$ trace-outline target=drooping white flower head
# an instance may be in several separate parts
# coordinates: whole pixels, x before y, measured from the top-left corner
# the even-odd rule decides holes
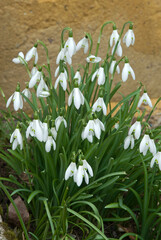
[[[99,57],[93,56],[95,55],[91,55],[85,59],[87,60],[85,61],[92,63],[97,63],[101,61],[101,58]]]
[[[93,138],[94,134],[97,138],[98,139],[100,139],[101,132],[102,131],[100,130],[105,131],[105,128],[103,123],[98,119],[93,119],[95,120],[89,120],[86,126],[83,130],[81,137],[82,137],[82,140],[87,139],[88,139],[88,141],[92,143],[93,142]]]
[[[23,102],[22,95],[20,93],[20,86],[18,82],[16,90],[10,97],[7,101],[6,106],[6,108],[8,108],[11,102],[12,100],[13,102],[14,110],[17,111],[18,111],[18,110],[23,108]]]
[[[67,123],[65,119],[64,120],[63,116],[58,116],[55,120],[55,124],[56,130],[57,132],[62,121],[64,124],[65,128],[67,128]]]
[[[114,128],[117,130],[119,127],[119,123],[115,123]]]
[[[124,42],[128,48],[130,45],[134,45],[135,41],[135,37],[134,33],[132,29],[129,29],[124,36],[123,40],[123,44]]]
[[[107,108],[103,99],[103,97],[99,97],[93,105],[92,107],[92,111],[95,112],[100,112],[102,110],[104,115],[108,114],[107,113]]]
[[[39,119],[35,119],[31,122],[30,123],[26,131],[26,138],[30,137],[28,136],[31,135],[32,137],[36,137],[41,143],[43,141],[44,137],[43,125],[41,121]]]
[[[39,84],[37,88],[37,97],[46,97],[50,96],[49,88],[48,87],[43,79],[43,78],[42,76]]]
[[[135,139],[139,139],[141,134],[141,125],[140,121],[136,121],[130,128],[128,134],[128,135],[132,135],[132,133],[135,137]]]
[[[79,69],[77,72],[76,70],[76,72],[73,79],[78,79],[77,83],[78,83],[79,86],[81,83],[81,77]]]
[[[113,60],[111,63],[109,70],[110,73],[113,74],[115,65],[116,64],[116,60]],[[116,70],[119,75],[120,71],[119,65],[117,65]]]
[[[114,42],[114,45],[116,44],[119,38],[119,36],[118,32],[116,28],[114,28],[112,33],[110,37],[110,47],[112,47],[113,45]]]
[[[151,100],[148,95],[147,92],[144,92],[138,103],[138,107],[140,107],[143,102],[145,105],[149,105],[152,109],[152,106],[153,108]]]
[[[34,58],[34,63],[37,64],[38,60],[37,43],[36,45],[35,43],[34,47],[31,48],[27,53],[25,57],[25,59],[27,62],[31,60],[31,58],[33,58],[34,56],[35,60]]]
[[[121,40],[120,40],[117,46],[116,50],[116,54],[120,57],[122,56],[122,49],[121,44]],[[112,49],[112,55],[114,52],[115,48],[116,44],[115,44]]]
[[[29,84],[29,88],[31,88],[35,86],[35,84],[41,80],[42,77],[43,79],[42,71],[41,70],[39,71],[39,70],[35,72],[35,73],[31,78]]]
[[[79,165],[78,169],[75,175],[74,179],[78,187],[82,184],[83,180],[84,177],[86,184],[89,184],[89,174],[91,178],[92,176],[93,178],[93,171],[91,167],[86,160],[82,160],[83,164],[84,165]]]
[[[161,170],[161,152],[157,152],[153,157],[151,161],[150,166],[152,168],[155,162],[159,165],[159,169]]]
[[[19,128],[16,128],[14,132],[12,134],[10,139],[10,143],[12,143],[12,150],[15,150],[16,149],[19,144],[20,146],[21,151],[23,147],[23,142],[21,133],[20,132]]]
[[[67,76],[65,72],[61,72],[57,79],[56,79],[54,87],[56,89],[58,85],[59,81],[60,83],[60,84],[64,91],[67,89]]]
[[[75,162],[71,162],[67,169],[66,168],[65,176],[65,180],[66,180],[70,179],[68,178],[73,176],[76,175],[77,171],[76,163]]]
[[[35,65],[31,70],[31,77],[35,75],[38,70],[37,69]]]
[[[45,122],[42,123],[43,137],[43,142],[46,142],[48,138],[48,124]]]
[[[57,56],[56,60],[56,64],[59,64],[60,60],[64,60],[65,53],[65,49],[63,48],[62,48]]]
[[[51,147],[53,146],[53,150],[57,149],[56,148],[56,144],[52,136],[48,136],[47,140],[45,144],[45,148],[46,152],[50,152],[51,151]]]
[[[122,71],[122,81],[124,82],[128,81],[127,80],[130,73],[133,79],[134,81],[135,79],[135,74],[133,70],[128,62],[125,62],[125,64]]]
[[[82,48],[84,48],[84,53],[86,54],[88,50],[88,38],[86,35],[85,37],[81,39],[78,43],[76,47],[76,51],[78,51]]]
[[[145,134],[141,142],[139,148],[141,154],[142,152],[144,156],[146,155],[148,150],[150,150],[150,151],[154,156],[156,153],[156,147],[153,139],[150,139],[149,135],[147,134]]]
[[[92,80],[93,82],[96,76],[98,79],[98,85],[103,85],[105,82],[105,74],[104,69],[105,68],[101,67],[99,69],[95,71],[95,72],[92,76],[91,82]]]
[[[77,87],[75,87],[70,94],[68,100],[68,106],[71,106],[72,100],[74,101],[74,105],[78,110],[82,104],[83,106],[84,104],[84,97],[79,88]]]
[[[133,135],[129,135],[125,138],[124,143],[124,147],[125,151],[131,144],[131,149],[135,148],[134,147],[134,140]]]
[[[67,51],[68,52],[70,57],[72,58],[72,57],[76,52],[76,44],[73,38],[73,34],[71,30],[69,33],[69,35],[68,40],[66,42],[64,47],[65,51]]]
[[[28,88],[27,86],[22,92],[29,100],[31,97],[31,93],[29,89]],[[26,101],[26,99],[24,98],[25,103]]]
[[[52,127],[50,130],[52,135],[55,140],[56,140],[57,136],[57,132],[55,127]]]
[[[13,58],[12,61],[13,63],[17,64],[22,63],[20,64],[24,64],[24,60],[25,61],[23,52],[19,52],[18,55],[18,57],[17,58]]]

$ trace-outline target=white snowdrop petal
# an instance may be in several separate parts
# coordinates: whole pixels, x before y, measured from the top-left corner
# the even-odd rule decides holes
[[[14,97],[14,94],[12,94],[9,99],[8,99],[6,104],[6,108],[8,108],[11,102],[13,97]]]

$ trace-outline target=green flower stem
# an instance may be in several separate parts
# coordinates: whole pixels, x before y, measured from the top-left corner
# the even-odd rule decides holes
[[[46,211],[49,221],[52,232],[52,234],[53,236],[55,232],[54,225],[53,224],[51,215],[49,209],[47,202],[47,199],[46,199],[44,200],[43,200],[45,207]]]
[[[156,174],[156,165],[155,163],[153,167],[151,181],[149,189],[149,196],[148,200],[149,204],[151,201],[150,200],[152,196],[153,198],[153,193],[151,196],[153,186],[154,184],[154,178]],[[153,201],[152,202],[153,204]],[[153,206],[152,205],[152,207],[153,207]]]
[[[0,180],[0,186],[7,196],[10,201],[14,207],[19,220],[22,228],[24,232],[26,239],[26,240],[30,240],[29,236],[28,235],[27,230],[24,223],[19,211],[15,203],[12,198],[7,189],[2,183]]]
[[[106,22],[102,25],[98,39],[97,44],[95,55],[96,56],[97,56],[100,44],[102,33],[104,28],[107,24],[111,24],[112,22],[113,26],[117,26],[116,25],[113,21],[108,21]]]
[[[31,73],[29,69],[28,64],[21,56],[18,57],[21,59],[25,66],[28,74],[31,79]]]
[[[64,35],[65,31],[70,31],[68,32],[72,31],[72,28],[68,27],[65,27],[62,32],[61,35],[61,50],[64,46]]]

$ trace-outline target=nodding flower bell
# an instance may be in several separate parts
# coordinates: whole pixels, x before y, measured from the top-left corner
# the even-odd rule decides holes
[[[29,99],[31,98],[31,93],[28,87],[28,83],[27,82],[26,87],[22,92],[25,96],[26,97]],[[25,103],[26,101],[26,99],[24,98]]]
[[[105,81],[105,76],[104,67],[102,66],[97,70],[96,70],[94,74],[93,73],[91,81],[94,81],[95,77],[99,78],[98,79],[98,85],[104,85]]]
[[[66,168],[65,176],[65,180],[68,180],[70,176],[71,178],[73,176],[74,177],[76,175],[77,171],[76,163],[75,162],[71,162],[67,169]]]
[[[23,108],[23,102],[22,95],[20,93],[20,85],[21,84],[17,83],[16,91],[13,93],[7,101],[6,106],[6,108],[8,108],[12,100],[13,102],[14,110],[17,111],[18,111],[18,110]]]
[[[130,128],[128,134],[128,135],[132,135],[132,133],[135,137],[135,139],[139,139],[141,134],[141,125],[140,121],[136,121]]]
[[[68,49],[62,48],[59,53],[56,60],[56,64],[59,64],[60,61],[63,60],[69,64],[70,66],[72,63],[72,58],[70,56],[68,51],[66,50]]]
[[[107,113],[107,108],[103,99],[103,97],[99,97],[93,105],[92,108],[92,112],[100,112],[102,110],[104,115],[108,114]]]
[[[150,150],[150,151],[154,156],[156,153],[156,147],[153,139],[150,138],[148,134],[145,134],[141,142],[140,143],[139,149],[141,154],[142,152],[144,156],[146,155],[148,150]]]
[[[109,70],[109,71],[112,75],[114,73],[115,63],[116,65],[116,60],[114,60],[116,59],[112,60]],[[118,73],[119,74],[120,73],[120,69],[118,64],[116,67],[117,74]]]
[[[64,91],[67,89],[67,76],[65,72],[61,72],[57,79],[56,79],[54,87],[56,89],[58,85],[59,82]]]
[[[67,123],[65,119],[64,120],[63,116],[58,116],[55,120],[55,124],[56,130],[57,132],[62,121],[64,124],[65,128],[67,128]]]
[[[133,79],[134,81],[135,79],[135,74],[132,68],[129,63],[128,59],[126,57],[125,62],[125,64],[122,71],[122,81],[124,82],[128,81],[127,80],[130,73]]]
[[[138,109],[140,107],[143,102],[145,105],[150,105],[148,106],[152,108],[153,107],[152,104],[151,100],[148,95],[146,91],[144,91],[144,92],[138,103]]]
[[[70,57],[72,58],[72,57],[76,52],[76,44],[73,38],[73,32],[71,31],[69,31],[69,36],[67,41],[66,42],[64,47],[66,52],[67,51],[68,52]]]
[[[43,79],[42,70],[40,67],[38,71],[35,71],[35,73],[31,78],[29,82],[29,88],[31,88],[35,86],[35,84],[41,80],[42,77]]]
[[[36,45],[35,43],[34,47],[31,48],[27,53],[25,57],[25,59],[27,62],[30,61],[32,57],[36,58],[34,59],[34,63],[37,64],[38,60],[37,43]]]
[[[81,83],[81,78],[80,71],[78,69],[75,74],[73,79],[77,79],[77,82],[79,86]]]
[[[151,161],[150,166],[152,168],[155,162],[156,163],[160,166],[159,167],[160,171],[161,169],[161,152],[158,151],[153,157]]]
[[[12,61],[13,63],[17,64],[22,63],[20,64],[24,64],[25,61],[23,52],[19,52],[18,55],[18,57],[17,58],[13,58]]]
[[[56,144],[52,136],[48,136],[47,140],[45,144],[45,148],[46,152],[50,152],[51,151],[51,147],[53,146],[53,150],[57,149],[56,148]]]
[[[135,148],[134,147],[134,139],[133,135],[129,135],[125,138],[124,143],[124,147],[125,151],[131,144],[131,149]]]
[[[37,97],[46,97],[50,96],[49,88],[48,87],[43,79],[43,78],[42,76],[39,84],[37,88]]]
[[[123,40],[123,44],[124,42],[128,48],[130,45],[134,45],[135,41],[135,36],[133,30],[133,25],[131,24],[129,28],[129,29],[124,36]]]
[[[14,132],[12,134],[10,139],[10,143],[12,143],[12,150],[15,150],[16,149],[19,144],[20,146],[21,151],[23,147],[23,142],[21,133],[20,132],[19,128],[16,128]]]
[[[84,53],[86,54],[88,50],[88,36],[87,35],[79,41],[76,47],[76,51],[78,51],[82,48],[84,48]]]
[[[93,56],[95,55],[90,55],[90,56],[86,58],[86,61],[90,63],[97,63],[101,61],[101,58],[99,57]]]
[[[73,99],[74,102],[74,106],[77,108],[75,109],[79,109],[81,105],[84,105],[84,97],[82,93],[78,87],[78,85],[77,81],[75,81],[75,85],[74,88],[70,94],[68,100],[68,106],[71,106],[72,102]]]
[[[115,46],[119,38],[118,30],[117,32],[116,26],[113,26],[113,31],[110,37],[110,47],[114,46],[113,45],[113,42]]]

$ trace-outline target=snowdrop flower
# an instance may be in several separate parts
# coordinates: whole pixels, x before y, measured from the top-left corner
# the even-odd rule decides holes
[[[161,170],[161,152],[157,152],[154,156],[151,161],[150,166],[152,168],[155,162],[159,165],[159,169]]]
[[[141,142],[139,148],[141,154],[142,152],[144,156],[146,155],[148,150],[150,150],[150,151],[154,156],[156,153],[156,147],[153,139],[150,139],[149,135],[145,134]]]
[[[122,56],[122,52],[121,41],[119,41],[119,42],[116,49],[116,53],[120,58]],[[114,45],[112,49],[112,55],[114,51],[116,45]]]
[[[73,79],[78,79],[77,82],[79,86],[81,83],[81,77],[79,69],[77,72],[76,70],[76,72]]]
[[[60,67],[58,66],[55,71],[55,75],[54,75],[56,78],[59,72]],[[67,72],[65,68],[63,68],[64,73],[65,73],[67,79],[68,75]]]
[[[17,58],[13,58],[12,61],[13,63],[17,64],[22,63],[20,64],[24,64],[24,60],[25,61],[23,52],[19,52],[18,55],[18,57]]]
[[[43,136],[43,141],[46,142],[48,138],[48,125],[45,121],[43,124],[42,122]]]
[[[65,119],[64,120],[63,116],[58,116],[55,120],[55,124],[56,130],[57,132],[62,121],[64,124],[65,128],[67,128],[67,123]]]
[[[52,127],[50,130],[52,135],[55,140],[56,140],[57,136],[57,132],[55,128],[56,127]]]
[[[144,92],[138,103],[138,107],[140,107],[143,102],[145,105],[149,105],[152,109],[152,106],[153,108],[152,103],[147,93],[148,92]]]
[[[117,130],[119,127],[119,123],[115,123],[114,128]]]
[[[84,48],[84,53],[86,54],[88,50],[88,38],[86,35],[85,37],[81,39],[78,43],[76,47],[76,51],[78,51],[82,48]]]
[[[75,162],[71,162],[67,169],[66,168],[65,176],[65,180],[68,180],[69,178],[70,177],[75,176],[77,172],[76,162],[75,164]]]
[[[131,73],[131,75],[134,81],[135,79],[135,74],[133,70],[128,62],[125,62],[125,64],[122,71],[122,81],[125,82],[127,81],[129,73],[130,75]]]
[[[93,56],[95,55],[91,55],[85,59],[87,60],[85,61],[93,63],[97,63],[101,61],[101,58],[99,57]]]
[[[105,128],[103,123],[98,119],[93,119],[95,120],[89,120],[81,135],[82,139],[83,140],[87,138],[89,142],[91,142],[92,144],[93,140],[93,139],[94,134],[97,138],[98,139],[100,139],[101,132],[102,131],[100,130],[105,131]]]
[[[22,97],[20,93],[20,86],[18,82],[16,90],[10,97],[7,101],[6,106],[6,108],[8,108],[11,102],[12,100],[13,102],[14,110],[17,111],[18,111],[18,110],[23,108],[23,101]]]
[[[119,36],[118,32],[116,28],[114,28],[112,33],[110,37],[110,47],[112,47],[113,43],[116,44],[119,38]]]
[[[64,60],[65,53],[65,49],[63,48],[62,48],[59,53],[56,59],[56,64],[59,64],[60,60]]]
[[[35,43],[34,47],[31,48],[27,53],[25,57],[25,59],[27,62],[31,60],[32,56],[33,57],[35,58],[34,63],[37,64],[38,60],[37,43],[36,45]]]
[[[89,184],[89,176],[90,175],[92,178],[93,176],[93,171],[91,167],[86,160],[82,160],[83,164],[84,165],[79,165],[78,169],[75,175],[75,181],[78,187],[82,184],[83,180],[84,177],[86,184]],[[87,174],[87,170],[88,172]],[[89,173],[89,174],[88,176],[88,173]]]
[[[38,70],[37,70],[36,66],[34,66],[31,71],[31,77],[35,75]]]
[[[107,108],[103,99],[103,97],[99,97],[93,105],[92,107],[92,111],[95,112],[101,112],[99,111],[103,110],[103,114],[106,115],[107,113]]]
[[[40,81],[43,76],[42,75],[41,69],[37,71],[36,72],[31,78],[29,84],[29,88],[30,88],[34,87],[37,82]]]
[[[128,48],[130,45],[134,45],[135,41],[135,37],[134,33],[132,29],[129,29],[124,36],[123,40],[123,44],[124,42]]]
[[[105,82],[105,74],[104,69],[105,68],[101,67],[97,70],[96,70],[92,77],[91,81],[94,81],[95,77],[99,78],[98,79],[98,85],[103,85]]]
[[[71,106],[72,100],[74,101],[74,104],[77,110],[81,107],[80,106],[84,104],[84,97],[79,88],[77,87],[75,87],[70,94],[68,100],[68,106]]]
[[[113,74],[115,65],[116,64],[116,60],[113,60],[111,63],[109,70],[110,73]],[[120,71],[119,65],[117,65],[116,70],[119,75]]]
[[[134,140],[133,135],[129,135],[125,138],[124,143],[124,147],[125,151],[131,144],[131,149],[135,148],[134,147]]]
[[[20,132],[19,128],[16,128],[14,132],[12,134],[10,139],[10,143],[12,143],[12,150],[15,150],[16,149],[19,144],[20,146],[21,151],[23,147],[23,142],[21,133]]]
[[[49,89],[44,80],[43,81],[43,77],[42,76],[39,84],[37,88],[37,97],[48,97],[50,94]]]
[[[67,74],[66,76],[65,72],[61,72],[57,79],[56,79],[54,87],[56,89],[58,85],[59,81],[60,83],[60,84],[64,91],[67,89]]]
[[[130,128],[128,134],[129,135],[130,135],[134,134],[135,138],[135,139],[139,139],[141,134],[141,125],[140,121],[136,121]]]
[[[38,119],[35,119],[31,122],[30,123],[26,131],[26,138],[30,137],[28,136],[31,135],[32,137],[36,137],[41,143],[43,141],[44,137],[43,126],[42,122]]]
[[[73,38],[73,34],[71,30],[69,33],[69,35],[68,40],[66,42],[64,47],[66,52],[67,51],[69,53],[69,57],[72,57],[76,52],[76,46],[75,42]]]
[[[50,152],[51,151],[51,147],[53,146],[53,150],[57,149],[56,148],[56,144],[52,136],[48,136],[45,146],[45,148],[46,152]]]
[[[22,92],[29,100],[31,97],[31,93],[29,89],[28,88],[27,86]],[[25,103],[26,101],[26,99],[24,98]]]

